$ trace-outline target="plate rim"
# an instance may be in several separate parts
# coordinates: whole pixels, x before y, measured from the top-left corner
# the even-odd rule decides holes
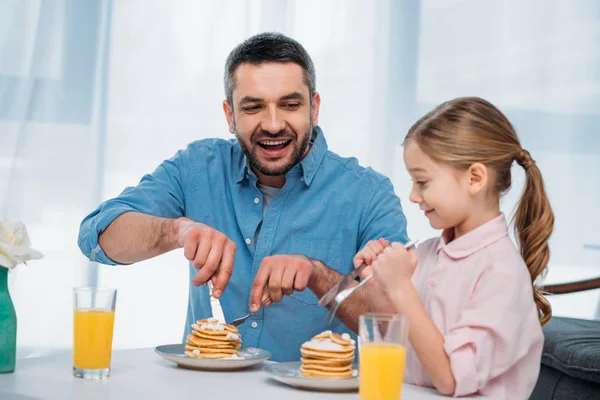
[[[287,378],[300,379],[307,382],[315,382],[319,381],[328,382],[348,382],[358,380],[358,375],[354,376],[351,378],[335,378],[331,379],[325,378],[311,378],[307,376],[301,376],[303,375],[295,376],[289,376],[274,374],[270,369],[278,366],[279,365],[290,365],[294,364],[299,366],[302,365],[302,361],[285,361],[281,362],[275,362],[263,365],[263,369],[270,375],[275,375],[279,376],[283,378]],[[358,369],[358,364],[352,362],[352,369]]]
[[[298,367],[301,365],[301,361],[289,361],[287,362],[277,362],[266,364],[262,366],[263,370],[273,379],[292,387],[301,387],[284,380],[288,379],[292,379],[302,383],[309,383],[309,385],[301,386],[303,388],[309,388],[313,390],[324,391],[343,391],[356,390],[358,389],[359,379],[358,375],[351,378],[337,378],[333,379],[305,377],[301,375],[297,376],[287,376],[275,373],[271,370],[279,365],[294,365]],[[350,388],[338,388],[330,387],[325,389],[317,385],[321,383],[331,384],[333,382],[339,383],[338,382],[350,384],[351,383],[357,383]],[[358,369],[358,364],[352,363],[353,368]]]
[[[189,357],[184,354],[179,354],[167,352],[160,350],[159,347],[172,346],[186,346],[182,343],[171,343],[167,344],[158,345],[154,347],[154,352],[160,356],[164,358],[163,355],[180,359],[185,360],[202,360],[205,362],[222,362],[224,361],[228,363],[246,363],[252,361],[259,362],[263,362],[268,360],[272,357],[272,353],[268,350],[255,347],[246,347],[242,346],[240,349],[257,349],[265,353],[265,356],[257,358],[226,359],[211,359],[207,358],[203,359]],[[169,361],[174,362],[176,361],[170,360],[166,360]]]

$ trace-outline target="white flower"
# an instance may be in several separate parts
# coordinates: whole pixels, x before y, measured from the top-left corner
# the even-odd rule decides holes
[[[0,224],[0,267],[4,267],[11,269],[21,263],[36,259],[40,259],[44,256],[39,252],[30,248],[31,243],[25,225],[19,221],[12,221],[5,219]]]

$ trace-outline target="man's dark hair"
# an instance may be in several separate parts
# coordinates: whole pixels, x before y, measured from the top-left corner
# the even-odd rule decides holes
[[[290,62],[295,63],[301,66],[304,72],[304,77],[305,83],[308,87],[311,100],[316,90],[316,78],[314,66],[311,58],[305,49],[299,42],[280,33],[270,32],[266,32],[252,36],[234,48],[229,55],[225,64],[224,83],[226,98],[233,109],[232,94],[236,84],[235,77],[235,72],[242,63],[259,64],[270,62],[276,62],[283,63]]]

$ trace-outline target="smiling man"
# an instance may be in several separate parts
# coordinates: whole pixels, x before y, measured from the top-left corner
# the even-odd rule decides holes
[[[299,360],[302,343],[323,330],[331,329],[337,332],[356,331],[358,315],[366,310],[365,294],[360,289],[338,311],[338,319],[329,327],[326,321],[327,311],[317,305],[318,299],[353,267],[352,257],[369,241],[383,237],[391,241],[406,242],[406,221],[390,180],[368,168],[362,168],[354,158],[343,158],[329,151],[323,132],[318,125],[320,97],[316,90],[315,70],[310,56],[298,42],[281,34],[265,33],[248,38],[230,53],[226,63],[224,80],[226,96],[223,106],[230,132],[236,137],[231,140],[207,139],[194,142],[163,163],[151,174],[144,176],[136,187],[127,188],[116,198],[104,202],[82,222],[78,245],[90,260],[112,265],[135,263],[183,246],[190,270],[190,288],[185,334],[190,333],[192,322],[212,315],[207,282],[212,280],[214,297],[219,298],[227,321],[246,315],[250,309],[258,311],[239,328],[245,345],[270,350],[275,361]],[[271,307],[259,308],[268,297],[267,304]]]

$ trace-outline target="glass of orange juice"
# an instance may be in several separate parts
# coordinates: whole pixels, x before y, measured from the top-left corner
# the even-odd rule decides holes
[[[394,314],[379,314],[375,313],[360,315],[359,320],[359,391],[361,400],[373,399],[384,400],[400,400],[406,357],[406,346],[408,342],[408,321],[406,317]]]
[[[73,375],[85,379],[104,379],[109,377],[111,360],[113,331],[116,300],[116,289],[83,287],[74,289],[74,328],[73,351]]]

